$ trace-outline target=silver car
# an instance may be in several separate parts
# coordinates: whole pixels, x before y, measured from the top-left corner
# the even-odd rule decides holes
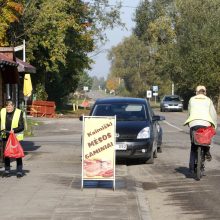
[[[183,109],[183,101],[181,97],[177,95],[165,95],[162,100],[160,104],[160,110],[161,112],[168,111],[181,111],[182,113]]]

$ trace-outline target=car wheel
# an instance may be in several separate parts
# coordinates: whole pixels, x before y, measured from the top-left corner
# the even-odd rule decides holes
[[[150,158],[149,158],[144,162],[147,164],[153,164],[154,162],[154,152],[152,150]]]
[[[148,164],[153,164],[154,162],[154,158],[157,158],[154,156],[157,156],[157,149],[156,151],[157,148],[155,150],[155,151],[153,151],[154,147],[152,145],[152,149],[150,158],[147,159],[145,163]],[[157,143],[154,141],[153,145],[154,145]]]
[[[163,110],[164,109],[160,108],[160,112],[163,112]]]
[[[156,148],[153,154],[153,157],[156,158],[158,157],[157,152],[157,148]]]
[[[157,148],[157,153],[162,153],[162,147],[161,146]]]

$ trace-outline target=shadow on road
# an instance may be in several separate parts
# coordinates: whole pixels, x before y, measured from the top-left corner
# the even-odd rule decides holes
[[[175,171],[184,175],[185,175],[186,178],[194,178],[194,175],[191,173],[190,172],[188,167],[179,167],[175,169]]]
[[[11,170],[10,172],[10,176],[6,178],[15,177],[16,177],[17,173],[16,170]],[[30,173],[30,170],[28,170],[24,169],[23,172],[24,177],[25,176],[29,173]],[[0,178],[3,178],[3,175],[4,171],[2,171],[4,170],[0,171]]]
[[[116,159],[116,164],[119,165],[124,165],[129,166],[138,165],[145,164],[142,160],[134,159]]]
[[[28,152],[35,151],[41,147],[42,146],[38,146],[34,145],[34,142],[30,141],[22,141],[21,144],[25,152]]]
[[[105,180],[106,181],[91,180],[84,180],[84,182],[83,187],[86,188],[108,188],[112,189],[113,187],[113,181],[109,181]]]

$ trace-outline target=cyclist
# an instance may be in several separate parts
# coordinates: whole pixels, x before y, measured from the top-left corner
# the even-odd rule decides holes
[[[196,95],[192,97],[189,101],[188,110],[189,116],[187,120],[185,121],[184,125],[188,125],[190,128],[191,147],[189,164],[189,168],[190,172],[194,172],[194,164],[195,154],[196,148],[192,140],[192,133],[199,128],[204,127],[213,126],[216,130],[217,126],[217,114],[215,108],[211,99],[206,96],[206,90],[205,86],[200,85],[196,87]],[[210,147],[206,147],[205,156],[207,161],[211,161],[212,157],[210,153]]]

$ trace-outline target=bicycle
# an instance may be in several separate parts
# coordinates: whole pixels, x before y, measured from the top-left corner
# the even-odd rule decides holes
[[[195,154],[194,165],[194,170],[196,178],[198,181],[204,176],[205,167],[206,153],[208,149],[209,147],[210,149],[211,140],[212,138],[216,133],[213,127],[204,127],[198,129],[193,132],[193,141],[196,148]]]
[[[194,169],[196,177],[196,181],[197,180],[199,181],[202,177],[203,175],[204,177],[205,165],[205,148],[210,146],[204,146],[198,145],[195,147],[197,147],[194,163]]]

